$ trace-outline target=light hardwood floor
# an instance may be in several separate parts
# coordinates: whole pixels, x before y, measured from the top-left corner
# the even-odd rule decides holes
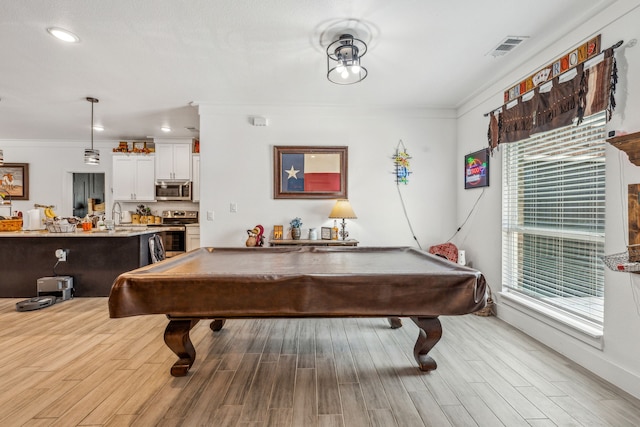
[[[634,399],[499,320],[471,315],[442,318],[444,336],[431,353],[440,366],[430,374],[418,371],[412,353],[418,328],[406,318],[402,329],[389,329],[386,319],[295,319],[229,320],[221,332],[212,332],[203,320],[191,331],[198,358],[187,377],[172,378],[168,370],[176,359],[161,338],[167,321],[163,315],[108,319],[107,298],[77,298],[35,312],[15,312],[16,299],[0,299],[0,426],[71,426],[82,425],[129,426],[431,426],[640,426],[640,402]]]

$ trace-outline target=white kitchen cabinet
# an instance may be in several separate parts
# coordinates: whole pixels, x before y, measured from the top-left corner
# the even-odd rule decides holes
[[[200,226],[186,226],[186,252],[200,247]]]
[[[155,146],[156,168],[156,180],[178,180],[191,181],[191,142],[185,143],[162,143],[156,142]]]
[[[200,200],[200,154],[194,154],[192,158],[192,202],[199,202]]]
[[[113,155],[113,181],[112,188],[114,201],[155,201],[155,158],[151,155]]]

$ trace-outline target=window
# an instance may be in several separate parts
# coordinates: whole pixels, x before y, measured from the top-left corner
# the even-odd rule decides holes
[[[503,145],[503,188],[502,243],[503,258],[502,279],[504,290],[533,300],[534,304],[602,325],[603,317],[604,266],[601,260],[604,248],[605,202],[605,112],[584,118],[584,123],[534,135],[525,140]]]

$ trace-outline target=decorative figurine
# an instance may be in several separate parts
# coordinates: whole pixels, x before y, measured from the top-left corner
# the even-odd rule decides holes
[[[252,229],[247,231],[248,237],[245,244],[248,247],[262,247],[264,244],[264,229],[262,225],[257,225]]]

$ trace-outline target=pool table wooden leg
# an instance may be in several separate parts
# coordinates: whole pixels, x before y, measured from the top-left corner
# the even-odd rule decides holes
[[[224,325],[226,321],[226,319],[214,319],[210,324],[210,329],[213,331],[220,331]]]
[[[411,318],[419,328],[419,333],[418,338],[414,347],[414,356],[419,365],[420,370],[426,372],[434,370],[437,368],[437,364],[434,359],[427,355],[428,353],[440,339],[442,335],[442,327],[438,317],[412,317]]]
[[[396,329],[402,327],[402,320],[398,317],[389,317],[387,319],[390,325],[391,329]]]
[[[196,352],[189,336],[189,331],[198,323],[199,319],[171,319],[165,330],[164,339],[167,346],[178,356],[179,360],[172,366],[170,371],[172,376],[185,376],[195,360],[196,356]]]

